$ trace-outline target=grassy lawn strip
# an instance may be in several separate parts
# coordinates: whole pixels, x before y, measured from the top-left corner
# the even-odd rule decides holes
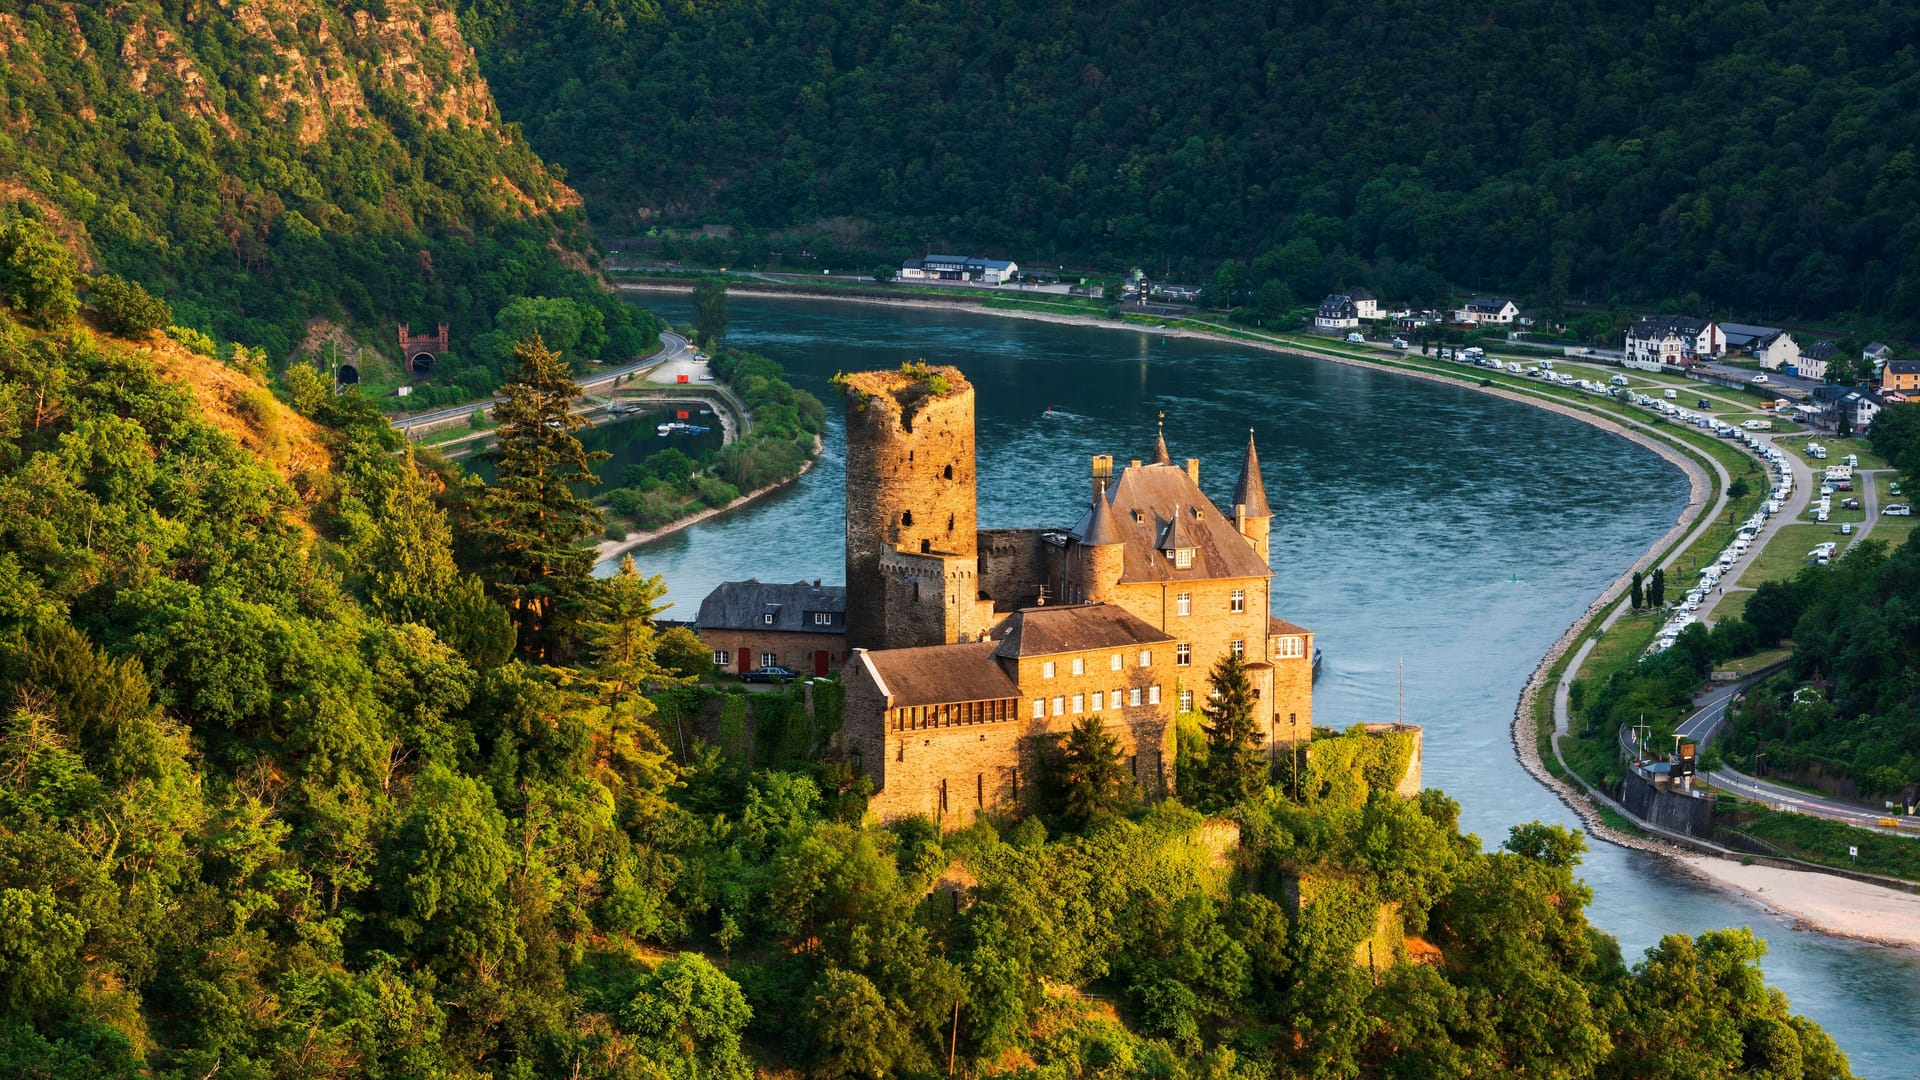
[[[1892,835],[1821,818],[1789,812],[1755,811],[1751,820],[1730,829],[1763,840],[1788,855],[1814,863],[1910,880],[1920,880],[1920,836]],[[1857,847],[1860,853],[1857,860],[1848,857],[1848,847]]]
[[[1831,525],[1815,524],[1794,524],[1780,528],[1741,578],[1742,583],[1752,588],[1765,581],[1787,580],[1807,564],[1807,553],[1817,545],[1829,540],[1845,544],[1849,539],[1837,535]]]
[[[1867,440],[1859,438],[1829,438],[1818,435],[1776,440],[1776,444],[1800,457],[1816,470],[1832,465],[1842,464],[1847,454],[1857,455],[1860,469],[1884,469],[1889,467],[1884,459],[1873,453]],[[1806,447],[1809,442],[1817,443],[1827,450],[1827,457],[1823,460],[1810,457],[1806,452]]]

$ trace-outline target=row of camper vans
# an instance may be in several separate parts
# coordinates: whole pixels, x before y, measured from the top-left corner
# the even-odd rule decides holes
[[[1661,652],[1671,647],[1685,628],[1698,621],[1697,612],[1707,596],[1719,586],[1724,575],[1741,559],[1749,554],[1767,520],[1778,512],[1791,493],[1793,480],[1783,453],[1773,446],[1763,444],[1748,432],[1739,432],[1736,437],[1751,448],[1767,465],[1776,478],[1767,498],[1759,509],[1744,522],[1729,545],[1702,572],[1699,582],[1686,593],[1648,650],[1649,654]],[[1635,395],[1635,403],[1650,406],[1666,406],[1668,402]]]

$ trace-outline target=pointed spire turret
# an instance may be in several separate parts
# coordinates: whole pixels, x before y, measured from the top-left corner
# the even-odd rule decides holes
[[[1155,452],[1151,463],[1158,465],[1171,465],[1172,461],[1164,435],[1164,412],[1160,412],[1159,417],[1159,428]]]
[[[1270,518],[1272,514],[1265,493],[1252,429],[1249,429],[1249,438],[1242,470],[1235,488],[1233,502],[1238,507],[1243,507],[1246,518]]]
[[[1110,501],[1102,490],[1095,497],[1079,539],[1081,544],[1089,546],[1108,546],[1124,544],[1125,539],[1114,516]]]

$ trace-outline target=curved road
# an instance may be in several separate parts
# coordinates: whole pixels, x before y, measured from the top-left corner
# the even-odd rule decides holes
[[[663,330],[660,335],[660,349],[647,357],[623,366],[578,376],[575,381],[585,390],[604,385],[610,385],[625,377],[632,376],[661,364],[691,358],[694,351],[686,337]],[[418,427],[432,426],[466,418],[479,409],[490,407],[500,399],[494,399],[425,412],[392,420],[392,425],[404,433]]]

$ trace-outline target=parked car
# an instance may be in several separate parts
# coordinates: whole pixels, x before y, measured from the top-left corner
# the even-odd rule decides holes
[[[1906,504],[1891,504],[1882,510],[1883,516],[1911,516],[1911,508]]]
[[[1356,332],[1351,332],[1346,335],[1345,342],[1355,344],[1363,343],[1364,339],[1362,335]]]
[[[1843,509],[1856,510],[1861,509],[1861,501],[1857,498],[1848,498],[1842,504]]]
[[[1763,373],[1753,376],[1749,383],[1761,386],[1770,382],[1768,375]]]
[[[742,682],[752,683],[756,682],[775,683],[790,681],[798,677],[798,672],[778,665],[771,665],[757,668],[741,673],[740,678]]]

